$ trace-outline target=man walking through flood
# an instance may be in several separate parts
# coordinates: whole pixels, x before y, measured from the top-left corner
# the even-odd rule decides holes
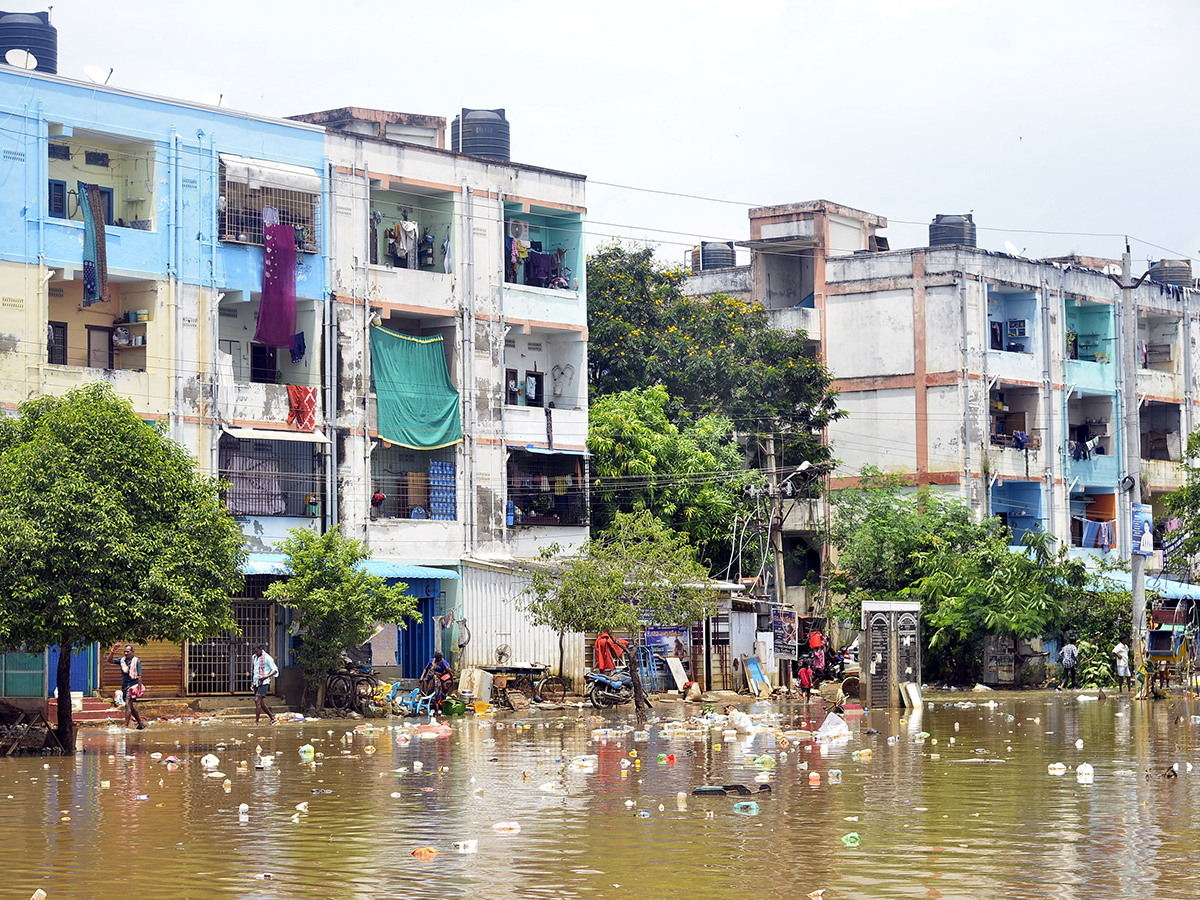
[[[1063,670],[1063,682],[1060,689],[1077,689],[1077,682],[1076,667],[1078,659],[1078,651],[1073,639],[1068,637],[1068,642],[1063,646],[1060,652],[1060,660]]]
[[[254,647],[252,663],[253,686],[255,694],[256,726],[260,722],[261,714],[265,712],[268,716],[271,724],[275,724],[276,718],[266,703],[266,697],[270,689],[270,679],[278,675],[278,669],[274,660],[266,651],[264,645],[260,644]]]
[[[1112,650],[1119,692],[1121,692],[1127,684],[1132,691],[1129,663],[1129,649],[1122,636]]]

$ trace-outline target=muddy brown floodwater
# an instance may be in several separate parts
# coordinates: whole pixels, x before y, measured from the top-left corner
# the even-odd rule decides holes
[[[486,720],[460,719],[450,736],[397,743],[399,719],[345,738],[353,723],[337,720],[260,729],[245,725],[153,725],[143,733],[85,729],[77,757],[0,759],[0,863],[5,897],[25,898],[41,887],[51,900],[213,898],[695,898],[798,897],[825,888],[824,898],[1194,898],[1200,895],[1200,864],[1195,815],[1200,794],[1199,726],[1184,701],[1077,700],[1073,694],[957,694],[950,701],[982,704],[963,709],[938,700],[917,713],[876,712],[849,720],[852,736],[846,743],[791,746],[783,756],[775,734],[809,722],[802,705],[744,705],[751,716],[778,714],[780,725],[730,740],[719,728],[675,734],[670,724],[701,709],[661,703],[648,739],[635,741],[628,707],[601,719],[576,709]],[[735,814],[736,797],[690,796],[697,784],[755,783],[764,753],[773,757],[772,794],[757,797],[758,815]],[[199,762],[208,752],[217,756],[230,791]],[[1095,768],[1093,783],[1079,783],[1074,768],[1085,761]],[[569,761],[586,753],[597,755],[595,771]],[[411,855],[425,845],[441,852],[429,861]],[[320,754],[311,765],[298,750],[307,742]],[[495,832],[496,822],[519,822],[518,833]],[[275,763],[255,768],[257,745]],[[458,853],[455,843],[477,841],[475,853]],[[1069,767],[1063,776],[1047,773],[1052,762]],[[689,792],[686,811],[676,808],[679,791]],[[857,847],[842,842],[850,831],[861,837]],[[873,752],[866,762],[851,755],[867,747]],[[1179,777],[1161,777],[1176,763]]]

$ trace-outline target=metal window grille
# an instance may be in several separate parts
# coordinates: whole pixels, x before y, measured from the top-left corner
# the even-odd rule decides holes
[[[513,451],[508,464],[508,499],[512,504],[510,525],[584,525],[587,520],[587,492],[579,457],[572,455],[544,455]]]
[[[253,189],[243,183],[227,180],[223,168],[221,174],[221,197],[219,205],[220,240],[225,242],[264,246],[262,212],[265,206],[278,210],[280,224],[291,227],[295,230],[297,251],[317,253],[320,245],[319,195],[268,187]]]
[[[226,507],[233,515],[304,517],[318,515],[322,488],[323,458],[318,446],[307,442],[239,439],[226,435],[221,440],[219,476],[229,484],[225,496]]]
[[[388,448],[378,447],[372,455],[372,512],[378,518],[430,519],[446,521],[457,520],[457,478],[454,447],[430,451],[420,451],[393,446]]]
[[[273,657],[278,655],[272,650],[273,605],[270,601],[247,598],[235,598],[231,600],[234,619],[241,632],[208,639],[188,646],[188,672],[187,689],[189,694],[251,693],[253,689],[251,667],[253,648],[260,643],[266,646]],[[252,579],[247,579],[247,587]]]

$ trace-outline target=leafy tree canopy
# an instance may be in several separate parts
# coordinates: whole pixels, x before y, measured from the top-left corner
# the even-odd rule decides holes
[[[864,599],[893,599],[919,577],[913,559],[914,552],[931,547],[934,535],[954,550],[972,546],[996,530],[998,523],[976,524],[969,507],[959,499],[926,489],[915,490],[905,485],[900,476],[887,474],[874,467],[864,467],[858,487],[839,490],[832,495],[833,512],[830,539],[837,552],[836,569],[831,580],[831,589],[840,596],[831,612],[856,621]]]
[[[236,522],[224,511],[218,480],[201,476],[186,450],[140,418],[131,405],[101,381],[79,387],[60,398],[46,397],[25,402],[17,419],[0,418],[0,562],[0,646],[38,650],[57,643],[63,651],[58,676],[60,696],[69,696],[69,658],[71,649],[96,641],[106,648],[120,641],[199,639],[236,630],[228,597],[241,587],[242,535]],[[69,702],[59,705],[59,732],[72,733]]]
[[[780,434],[783,464],[828,459],[828,449],[819,443],[821,430],[840,417],[828,370],[805,349],[805,334],[772,329],[763,306],[721,294],[695,299],[684,296],[682,286],[688,272],[656,263],[651,247],[629,248],[614,243],[601,248],[588,259],[589,376],[596,397],[657,385],[665,386],[674,406],[667,411],[672,420],[720,412],[734,421],[739,431]]]
[[[339,668],[342,653],[367,641],[373,635],[377,621],[405,626],[407,619],[420,620],[416,599],[406,594],[407,584],[388,585],[386,579],[366,573],[358,565],[370,555],[360,542],[343,536],[339,529],[320,534],[304,529],[292,529],[282,548],[291,573],[288,579],[272,583],[265,593],[265,597],[292,608],[301,626],[307,629],[297,656],[306,684],[316,692],[318,708],[323,705],[325,680],[330,670]]]
[[[1182,520],[1182,528],[1171,533],[1172,540],[1182,538],[1182,544],[1171,553],[1170,564],[1174,567],[1186,568],[1189,562],[1200,555],[1200,429],[1189,436],[1186,454],[1181,463],[1185,478],[1183,486],[1166,497],[1166,508],[1170,514]]]
[[[697,560],[695,551],[685,536],[665,526],[660,519],[647,511],[616,514],[610,527],[584,544],[574,556],[557,556],[555,547],[544,553],[546,565],[531,569],[529,591],[516,601],[534,625],[547,626],[557,631],[637,631],[645,624],[663,625],[690,624],[713,613],[717,592],[709,585],[707,568]]]
[[[593,528],[598,532],[610,526],[619,512],[649,511],[669,527],[684,533],[699,550],[700,558],[711,568],[717,559],[729,556],[730,526],[735,510],[743,505],[742,488],[751,475],[742,469],[742,450],[734,439],[732,421],[720,415],[706,415],[693,424],[675,425],[668,416],[670,400],[665,386],[659,385],[598,397],[590,407],[589,446],[591,453]]]

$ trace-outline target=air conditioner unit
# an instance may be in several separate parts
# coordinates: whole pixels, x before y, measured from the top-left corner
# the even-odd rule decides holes
[[[1016,337],[1025,337],[1029,336],[1029,321],[1026,319],[1009,319],[1007,322],[1007,336],[1011,338]]]
[[[514,240],[529,241],[529,222],[517,219],[511,219],[507,221],[508,236]]]

